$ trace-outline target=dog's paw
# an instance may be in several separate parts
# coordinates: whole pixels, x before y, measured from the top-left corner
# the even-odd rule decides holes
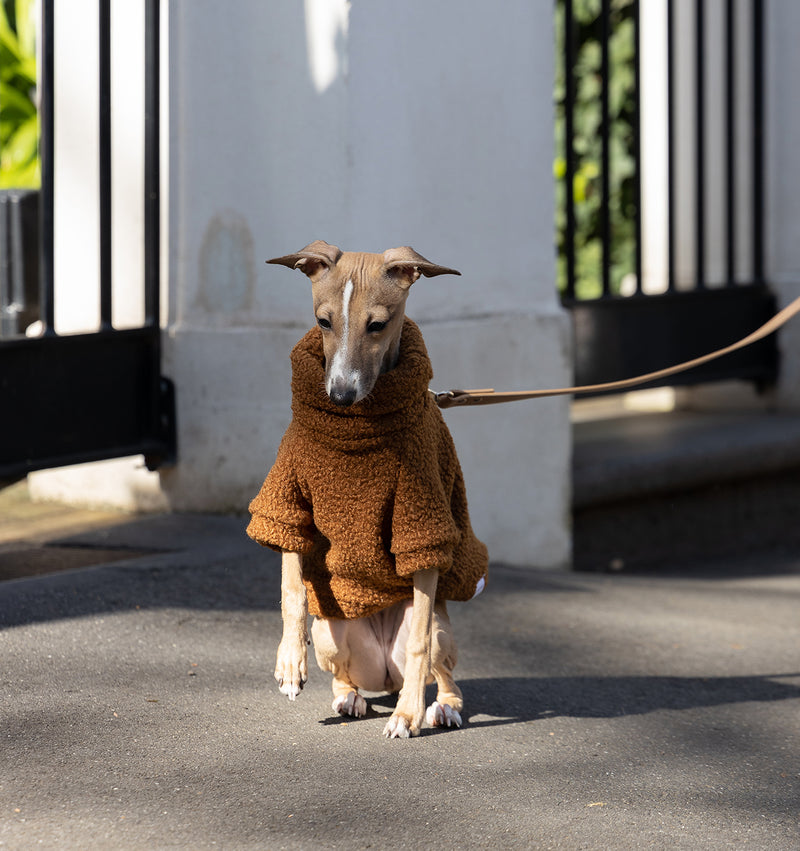
[[[302,690],[306,679],[304,678],[293,678],[288,681],[276,674],[276,680],[277,680],[280,692],[288,697],[290,701],[294,701]]]
[[[419,735],[420,731],[419,726],[414,724],[409,718],[404,715],[398,714],[393,714],[383,729],[383,736],[387,738],[408,738]]]
[[[332,709],[342,715],[352,716],[357,718],[365,716],[367,711],[367,704],[365,699],[355,691],[351,691],[345,695],[339,696],[335,698],[332,704]]]
[[[274,675],[279,687],[280,692],[293,701],[300,693],[307,679],[307,650],[305,644],[298,645],[294,642],[282,641],[279,647]]]
[[[426,709],[426,720],[429,726],[435,727],[448,726],[462,727],[462,719],[460,713],[447,704],[441,704],[438,702],[434,702]]]

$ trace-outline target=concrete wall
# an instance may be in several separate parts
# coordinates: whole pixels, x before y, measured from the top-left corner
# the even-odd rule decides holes
[[[500,7],[481,3],[318,0],[282,3],[175,0],[169,3],[168,162],[167,270],[168,300],[164,370],[177,385],[180,463],[174,469],[132,484],[119,468],[98,478],[115,481],[114,501],[140,505],[142,492],[176,510],[243,511],[270,466],[289,416],[289,350],[312,322],[309,284],[303,276],[263,262],[321,237],[346,249],[378,251],[408,243],[433,261],[459,268],[464,277],[420,280],[409,298],[409,314],[421,324],[434,366],[436,389],[467,385],[506,388],[565,384],[570,376],[568,323],[557,302],[554,285],[552,158],[552,3],[548,0],[512,0]],[[567,563],[570,553],[568,516],[570,439],[568,402],[557,399],[491,409],[447,413],[465,471],[474,525],[497,560],[553,567]],[[100,492],[95,484],[80,486],[85,500]]]

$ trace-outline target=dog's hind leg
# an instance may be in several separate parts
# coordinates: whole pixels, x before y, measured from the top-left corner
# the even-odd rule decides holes
[[[457,648],[444,601],[436,603],[432,633],[432,672],[437,684],[437,698],[426,710],[426,720],[430,726],[461,726],[462,722],[463,696],[453,677],[453,670],[457,661]]]
[[[380,692],[385,680],[385,667],[374,634],[365,619],[343,620],[324,619],[317,617],[312,624],[312,634],[316,658],[320,668],[333,674],[333,710],[343,715],[363,718],[367,710],[366,700],[358,692],[359,688]]]
[[[332,703],[332,709],[342,715],[348,715],[356,718],[365,717],[367,710],[367,704],[365,698],[359,694],[355,685],[346,680],[340,679],[334,676],[333,685],[334,699]]]

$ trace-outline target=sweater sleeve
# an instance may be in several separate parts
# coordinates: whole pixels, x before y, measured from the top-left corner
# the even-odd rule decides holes
[[[411,447],[404,455],[400,463],[392,522],[392,535],[391,550],[395,557],[396,571],[399,576],[408,576],[421,569],[438,568],[443,575],[452,565],[454,548],[458,542],[460,534],[453,518],[450,503],[452,481],[443,478],[434,442],[430,441],[426,446]]]
[[[248,507],[252,516],[246,533],[259,544],[278,550],[306,553],[313,548],[315,530],[311,507],[303,496],[294,463],[290,437],[288,432],[280,446],[277,458],[258,494]]]

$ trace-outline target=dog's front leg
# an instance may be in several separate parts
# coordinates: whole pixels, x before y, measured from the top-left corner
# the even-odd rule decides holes
[[[414,574],[413,606],[409,636],[407,641],[404,680],[395,711],[384,728],[384,736],[391,738],[406,738],[419,735],[425,712],[425,686],[431,671],[432,620],[438,580],[438,569],[421,570]]]
[[[302,556],[298,553],[284,551],[282,557],[281,606],[283,625],[283,635],[278,649],[275,676],[281,692],[288,696],[290,700],[295,700],[307,679],[307,647],[309,643],[307,628],[308,606],[306,590],[302,580]]]

